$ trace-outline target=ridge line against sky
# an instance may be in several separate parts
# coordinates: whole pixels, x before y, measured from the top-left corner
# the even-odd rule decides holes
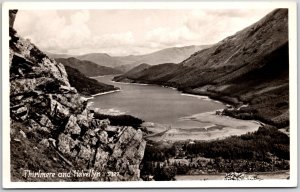
[[[146,10],[52,10],[19,10],[15,23],[15,27],[19,34],[24,37],[29,39],[41,49],[53,53],[76,55],[80,55],[90,53],[107,53],[113,56],[120,56],[145,54],[171,47],[177,47],[193,45],[204,45],[213,44],[231,35],[256,22],[274,9],[262,8],[260,9],[221,9],[215,10],[211,9],[207,10],[201,9],[165,10],[160,9]]]

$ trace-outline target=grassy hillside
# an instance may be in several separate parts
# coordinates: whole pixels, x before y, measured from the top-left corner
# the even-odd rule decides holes
[[[80,60],[73,57],[69,58],[59,58],[55,59],[56,61],[61,63],[65,66],[68,66],[74,68],[78,70],[85,75],[89,77],[98,76],[115,74],[119,74],[123,72],[120,71],[109,67],[103,66],[101,66],[95,63],[88,61],[84,60]]]
[[[68,66],[65,66],[66,71],[68,75],[68,79],[70,83],[71,86],[75,87],[78,91],[80,93],[84,95],[88,96],[99,93],[104,92],[115,90],[117,89],[117,88],[113,86],[98,82],[97,80],[93,79],[87,77],[79,71],[78,70]]]

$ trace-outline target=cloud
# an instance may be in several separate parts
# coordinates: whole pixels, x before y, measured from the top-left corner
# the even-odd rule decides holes
[[[45,10],[41,11],[37,10],[20,10],[16,19],[15,26],[17,30],[23,37],[31,39],[37,46],[43,50],[59,53],[80,54],[84,54],[90,52],[104,52],[115,55],[143,54],[169,47],[177,46],[209,44],[215,43],[257,21],[271,10],[262,9],[250,10],[211,9],[209,10],[198,10],[160,11],[147,10],[147,11],[120,11],[72,10]]]
[[[89,12],[84,10],[76,12],[70,16],[70,20],[68,22],[66,17],[59,15],[58,11],[23,11],[21,10],[18,15],[15,27],[19,33],[26,37],[31,39],[34,43],[42,49],[51,50],[53,49],[58,50],[66,50],[82,46],[85,41],[92,35],[86,23],[89,18]]]

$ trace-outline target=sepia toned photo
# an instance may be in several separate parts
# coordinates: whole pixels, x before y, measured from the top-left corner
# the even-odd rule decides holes
[[[69,182],[75,183],[73,187],[205,187],[224,186],[228,187],[295,186],[297,178],[296,171],[297,134],[296,109],[296,27],[294,22],[296,18],[295,3],[271,3],[237,4],[197,3],[123,3],[83,4],[54,4],[47,6],[40,4],[8,4],[3,8],[3,35],[3,89],[3,157],[6,187],[66,187]]]

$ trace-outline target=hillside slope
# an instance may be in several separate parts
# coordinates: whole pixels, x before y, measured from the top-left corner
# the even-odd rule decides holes
[[[10,83],[10,120],[5,119],[10,126],[10,143],[11,181],[48,181],[125,181],[140,180],[140,172],[139,167],[144,154],[146,142],[140,129],[129,126],[121,126],[111,127],[109,120],[94,117],[95,112],[87,106],[87,100],[79,95],[75,88],[71,86],[64,66],[50,58],[29,41],[21,38],[13,28],[13,23],[17,10],[10,10],[9,49]],[[25,169],[32,172],[57,173],[52,178],[26,176]],[[92,170],[98,173],[95,177],[81,177],[73,172],[75,171],[88,173]],[[59,177],[57,172],[72,173],[67,177]],[[119,174],[107,174],[113,172]]]
[[[82,60],[77,59],[73,57],[69,57],[71,58],[57,58],[55,59],[56,61],[61,63],[65,66],[68,66],[74,68],[78,70],[85,75],[89,77],[100,76],[105,75],[118,74],[122,73],[121,71],[114,69],[113,68],[99,65],[90,61]]]
[[[153,83],[177,87],[178,89],[189,93],[205,95],[238,105],[245,104],[249,104],[248,106],[238,110],[225,111],[226,113],[239,118],[256,119],[281,127],[286,127],[289,123],[289,75],[288,40],[288,9],[277,9],[267,15],[259,21],[252,25],[223,40],[209,48],[198,51],[182,62],[178,66],[176,71],[172,66],[168,72],[163,65],[151,67],[141,73],[126,75],[120,77],[116,77],[116,80],[129,79],[134,82]],[[159,74],[157,77],[155,73]]]
[[[105,53],[93,53],[76,56],[73,56],[65,54],[57,54],[49,53],[50,57],[57,59],[60,59],[60,62],[68,62],[66,58],[72,58],[72,60],[77,59],[81,60],[84,62],[90,61],[91,62],[99,65],[113,68],[118,71],[126,72],[133,68],[142,63],[146,63],[150,65],[155,65],[163,63],[177,63],[181,62],[195,52],[209,47],[211,45],[200,45],[198,46],[194,45],[189,46],[179,47],[173,47],[164,49],[147,54],[140,55],[118,56],[111,56]],[[70,66],[76,68],[76,67],[69,65]],[[77,68],[82,72],[79,68]]]
[[[83,60],[90,61],[99,65],[109,67],[115,67],[122,64],[119,60],[105,53],[88,53],[90,54],[79,55],[81,56],[76,56],[77,59]]]
[[[116,90],[119,89],[112,85],[108,85],[97,81],[97,80],[90,78],[87,77],[78,70],[68,66],[65,66],[66,71],[68,75],[68,79],[70,83],[71,86],[75,87],[78,92],[83,95],[87,96],[91,96],[99,93]]]

